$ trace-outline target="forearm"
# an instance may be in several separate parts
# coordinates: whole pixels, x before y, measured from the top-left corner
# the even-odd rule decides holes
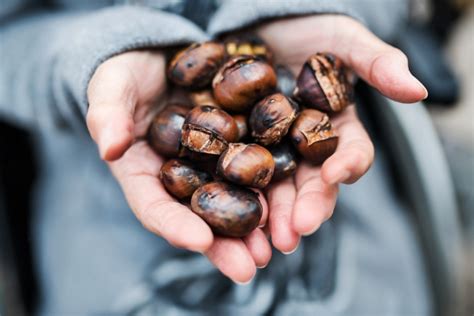
[[[0,63],[2,67],[0,74],[0,115],[28,127],[37,122],[42,127],[54,127],[68,125],[83,125],[87,104],[86,92],[88,83],[97,66],[110,57],[125,51],[141,48],[160,47],[193,41],[201,41],[206,37],[199,29],[189,22],[177,16],[141,7],[119,6],[91,12],[75,13],[48,12],[42,11],[15,20],[3,26],[0,30]]]
[[[231,31],[239,28],[246,27],[263,20],[273,18],[312,14],[322,14],[331,13],[348,15],[366,24],[375,34],[384,39],[389,40],[394,36],[405,19],[408,12],[408,0],[297,0],[293,1],[277,0],[229,0],[224,2],[213,18],[209,26],[210,33],[215,35]]]

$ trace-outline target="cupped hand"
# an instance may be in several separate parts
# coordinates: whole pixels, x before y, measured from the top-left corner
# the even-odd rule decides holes
[[[412,103],[426,98],[427,92],[424,87],[409,71],[407,57],[399,50],[383,42],[358,22],[350,17],[339,15],[317,15],[276,21],[265,24],[258,29],[258,33],[269,46],[275,57],[276,63],[286,65],[295,75],[309,56],[317,52],[331,52],[340,58],[364,80],[389,98],[406,103]],[[338,192],[338,183],[353,183],[367,172],[374,159],[374,150],[372,142],[357,117],[355,106],[350,106],[347,110],[333,117],[332,122],[339,136],[339,144],[336,152],[319,167],[303,163],[299,167],[294,177],[271,186],[267,191],[269,207],[269,225],[273,246],[285,253],[290,253],[296,249],[301,236],[309,235],[316,231],[322,223],[331,217],[335,206]]]
[[[164,159],[156,154],[148,145],[144,138],[158,100],[164,98],[166,89],[165,59],[161,53],[156,51],[132,51],[110,58],[98,67],[89,84],[88,91],[89,108],[87,115],[87,124],[91,135],[97,144],[102,159],[106,160],[114,175],[120,184],[127,200],[135,215],[145,228],[167,240],[173,246],[203,253],[223,273],[236,282],[244,283],[252,279],[258,267],[266,266],[271,256],[271,248],[263,231],[259,228],[243,239],[215,237],[208,225],[187,207],[181,204],[168,194],[159,180],[158,175]],[[265,199],[261,193],[260,198],[265,212],[260,224],[265,224],[268,210]]]

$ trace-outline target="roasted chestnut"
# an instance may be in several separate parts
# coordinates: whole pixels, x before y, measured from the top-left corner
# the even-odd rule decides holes
[[[194,152],[213,155],[219,155],[227,148],[228,143],[237,141],[239,133],[237,125],[232,117],[224,111],[218,108],[211,106],[199,106],[191,110],[186,117],[183,127],[181,142],[183,146]]]
[[[258,100],[272,92],[275,88],[277,83],[276,75],[272,67],[265,61],[252,56],[238,56],[233,58],[223,65],[213,79],[214,96],[217,102],[223,109],[235,112],[241,112],[246,110]]]
[[[224,47],[222,44],[214,42],[205,42],[203,43],[195,43],[177,53],[171,61],[167,70],[168,78],[176,84],[183,87],[194,89],[205,87],[209,84],[221,65],[224,61],[226,56]]]
[[[290,136],[293,143],[299,152],[303,155],[305,159],[314,164],[319,165],[335,152],[338,142],[338,137],[332,127],[328,115],[319,111],[312,109],[306,109],[300,113],[299,117],[295,121],[290,131]]]
[[[317,109],[321,111],[329,113],[341,111],[353,102],[353,87],[350,81],[351,72],[344,66],[341,60],[333,55],[329,54],[318,53],[313,55],[307,60],[298,76],[295,90],[293,94],[296,99],[301,101],[306,106]]]
[[[270,152],[260,145],[254,144],[233,143],[228,146],[227,150],[222,153],[217,164],[217,173],[222,176],[227,180],[237,184],[258,188],[265,188],[271,180],[274,170],[274,163],[273,158]]]
[[[255,35],[256,34],[246,33],[247,34],[242,34],[230,36],[225,39],[224,43],[227,55],[229,56],[248,55],[254,55],[261,58],[271,61],[272,55],[270,51],[262,39]]]
[[[233,117],[235,122],[236,122],[238,129],[238,135],[239,133],[238,139],[239,141],[243,139],[243,138],[247,136],[248,132],[247,117],[243,115],[234,115]]]
[[[273,176],[271,181],[274,182],[281,180],[290,176],[294,174],[297,168],[297,156],[292,146],[285,141],[282,142],[269,148],[268,148],[273,157],[275,165]]]
[[[169,193],[179,199],[185,199],[190,198],[196,189],[207,183],[212,181],[212,177],[207,173],[199,170],[188,162],[176,159],[171,159],[162,165],[159,175],[159,178]]]
[[[288,67],[287,67],[283,65],[277,65],[275,69],[277,76],[278,81],[277,86],[278,90],[286,96],[292,96],[294,90],[296,85],[296,80],[295,76]]]
[[[147,135],[150,146],[159,154],[168,157],[176,157],[181,156],[182,149],[181,142],[182,127],[184,123],[186,115],[190,110],[190,108],[179,104],[171,104],[166,106],[163,110],[156,115],[152,121]]]
[[[252,136],[259,144],[268,145],[278,143],[287,133],[291,125],[296,118],[299,108],[295,102],[280,93],[275,93],[264,98],[253,107],[249,120],[249,124],[252,131]]]
[[[263,210],[257,194],[251,190],[222,182],[211,182],[197,189],[192,196],[191,203],[192,211],[198,215],[212,228],[215,233],[225,236],[232,237],[244,237],[254,230],[258,225],[262,215]]]
[[[190,92],[189,97],[191,101],[194,106],[199,106],[208,105],[212,106],[219,107],[219,106],[214,98],[214,97],[211,90],[202,90],[198,91]]]

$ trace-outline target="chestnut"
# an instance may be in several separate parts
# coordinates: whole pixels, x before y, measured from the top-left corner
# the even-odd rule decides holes
[[[246,33],[227,37],[224,42],[225,49],[228,56],[249,55],[254,55],[261,58],[265,59],[268,61],[272,61],[272,55],[269,49],[261,38],[254,34]]]
[[[230,237],[244,237],[254,230],[258,225],[262,215],[263,209],[258,197],[258,194],[251,190],[222,182],[211,182],[197,189],[192,196],[191,203],[191,207],[192,211],[201,217],[213,230],[217,234]]]
[[[218,104],[225,110],[236,112],[242,112],[246,110],[258,100],[272,92],[275,88],[277,83],[276,75],[273,69],[268,63],[261,59],[251,56],[238,56],[231,59],[220,68],[213,80],[213,86],[214,96]]]
[[[278,81],[277,86],[278,90],[286,96],[292,96],[294,90],[296,85],[295,75],[293,74],[289,68],[283,65],[276,65],[275,69],[277,76]]]
[[[247,117],[243,115],[234,115],[233,117],[235,122],[236,122],[238,129],[238,139],[239,141],[246,137],[248,133],[248,130]]]
[[[169,104],[160,112],[154,117],[148,130],[147,136],[150,146],[159,154],[168,157],[177,157],[182,155],[181,137],[183,125],[187,114],[190,110],[190,108],[180,104]]]
[[[296,99],[301,101],[305,106],[329,113],[337,112],[341,111],[353,102],[353,87],[350,81],[351,72],[344,66],[341,60],[333,55],[322,53],[318,53],[309,57],[298,76],[295,90],[293,94]]]
[[[280,93],[275,93],[264,98],[253,107],[249,120],[249,124],[252,131],[252,137],[259,143],[266,146],[267,145],[278,143],[287,133],[291,125],[296,118],[299,108],[295,102]]]
[[[233,143],[228,146],[227,150],[222,153],[217,164],[217,173],[229,181],[238,184],[258,188],[263,188],[267,186],[273,175],[275,165],[271,153],[261,145],[253,144]]]
[[[300,113],[299,117],[295,121],[290,131],[290,136],[293,143],[297,150],[302,154],[305,159],[314,164],[319,165],[335,152],[338,142],[338,137],[332,127],[328,115],[319,111],[312,109],[306,109]]]
[[[273,157],[275,165],[273,176],[271,181],[274,182],[281,180],[290,176],[294,174],[297,168],[297,156],[294,150],[287,141],[285,141],[269,148],[268,148]]]
[[[239,133],[237,125],[232,117],[224,111],[216,107],[210,106],[199,106],[192,109],[188,114],[183,125],[182,137],[181,139],[182,145],[192,151],[205,154],[215,155],[219,155],[227,148],[228,143],[237,141]]]
[[[201,91],[196,91],[189,93],[189,97],[193,105],[196,106],[208,105],[212,106],[219,107],[219,106],[214,98],[214,97],[211,90],[199,90]]]
[[[190,198],[196,189],[207,183],[212,181],[212,177],[207,173],[199,170],[188,162],[176,159],[171,159],[162,165],[159,175],[159,178],[168,192],[179,199],[185,199]]]
[[[225,49],[222,44],[214,42],[206,42],[202,43],[195,43],[177,53],[171,61],[167,71],[168,77],[171,81],[180,86],[193,89],[197,89],[209,85],[212,79],[225,59]]]

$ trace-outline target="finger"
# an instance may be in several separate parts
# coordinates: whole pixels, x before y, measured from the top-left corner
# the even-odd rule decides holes
[[[237,283],[242,284],[246,284],[252,280],[256,273],[256,266],[252,257],[247,247],[241,239],[233,238],[215,237],[214,242],[210,248],[205,253],[209,260],[225,275]]]
[[[302,162],[299,167],[295,176],[295,181],[297,189],[297,194],[296,201],[292,217],[293,227],[295,231],[302,235],[307,235],[311,234],[317,230],[323,222],[330,218],[333,212],[335,206],[338,190],[338,186],[325,183],[321,177],[321,171],[319,167],[312,166],[305,162]]]
[[[265,234],[261,229],[258,228],[253,231],[247,236],[243,238],[243,240],[249,251],[255,263],[258,268],[262,268],[266,267],[270,260],[272,255],[271,247],[267,238]]]
[[[406,56],[402,51],[387,44],[378,38],[361,24],[353,20],[350,27],[343,28],[341,27],[337,33],[339,37],[337,49],[335,52],[338,55],[347,63],[367,82],[376,88],[384,95],[399,102],[410,103],[416,102],[426,98],[428,94],[426,89],[421,82],[412,75],[408,66],[408,60]]]
[[[269,215],[269,226],[272,238],[272,244],[279,250],[285,254],[291,253],[295,251],[298,245],[300,237],[298,233],[293,229],[291,219],[296,197],[296,188],[292,178],[289,178],[271,185],[267,192],[269,207],[271,211]]]
[[[120,63],[116,63],[114,59],[110,59],[99,67],[90,82],[88,92],[89,109],[87,115],[87,125],[92,137],[98,145],[101,158],[105,160],[114,160],[119,158],[130,145],[134,138],[133,131],[134,127],[133,114],[137,100],[137,92],[134,80],[130,73],[129,69]]]
[[[324,162],[321,171],[322,178],[325,182],[330,184],[345,183],[353,183],[365,174],[371,166],[374,159],[374,147],[367,133],[361,123],[358,119],[356,114],[355,107],[351,106],[333,120],[334,126],[339,135],[339,143],[336,152]]]
[[[157,177],[162,162],[143,141],[135,144],[118,160],[109,164],[121,186],[128,202],[133,211],[145,228],[162,237],[174,246],[200,252],[206,251],[213,244],[213,234],[208,225],[198,216],[192,212],[188,208],[177,202],[166,192],[161,182]]]

